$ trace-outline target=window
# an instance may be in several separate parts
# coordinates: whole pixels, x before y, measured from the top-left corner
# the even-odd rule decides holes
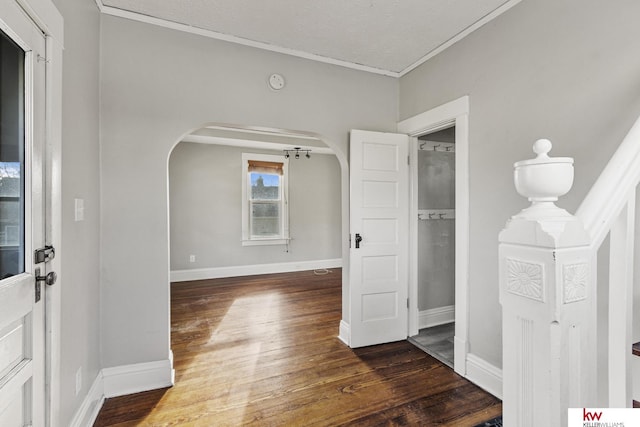
[[[25,100],[25,64],[25,52],[0,30],[0,101],[0,259],[0,279],[19,274],[25,271],[25,148],[26,111],[29,111],[29,100]]]
[[[288,214],[288,160],[282,157],[284,156],[243,153],[242,157],[243,165],[243,209],[242,241],[244,246],[255,245],[268,245],[287,244],[289,239]]]

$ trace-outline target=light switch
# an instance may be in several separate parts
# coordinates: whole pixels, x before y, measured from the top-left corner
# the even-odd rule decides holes
[[[84,219],[84,199],[80,199],[76,198],[75,201],[75,221],[83,221]]]

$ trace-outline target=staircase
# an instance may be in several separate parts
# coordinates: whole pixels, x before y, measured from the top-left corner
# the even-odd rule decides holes
[[[574,215],[556,206],[554,202],[570,190],[573,182],[573,159],[549,157],[551,142],[544,140],[537,141],[533,148],[537,158],[516,163],[514,176],[517,191],[532,202],[531,206],[512,217],[500,235],[500,299],[503,315],[503,415],[506,426],[567,426],[567,408],[640,407],[640,343],[631,344],[640,337],[640,327],[633,328],[635,213],[637,188],[640,181],[640,118],[627,135]],[[608,237],[608,245],[602,245]]]

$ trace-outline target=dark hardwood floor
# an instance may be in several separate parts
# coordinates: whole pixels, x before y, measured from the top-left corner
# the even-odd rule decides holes
[[[327,426],[331,425],[474,426],[501,414],[501,402],[456,374],[450,369],[406,341],[351,350],[336,338],[341,317],[341,271],[337,269],[326,275],[316,275],[312,272],[291,273],[178,283],[171,286],[172,344],[177,383],[172,388],[107,399],[94,426],[165,426],[182,425],[205,426]]]

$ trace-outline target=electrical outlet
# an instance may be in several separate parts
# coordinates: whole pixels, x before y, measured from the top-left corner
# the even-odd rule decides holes
[[[189,260],[190,263],[192,263],[196,262],[196,256],[194,255],[190,255]]]
[[[82,386],[82,367],[79,367],[76,373],[75,382],[75,392],[76,396],[80,393]]]

